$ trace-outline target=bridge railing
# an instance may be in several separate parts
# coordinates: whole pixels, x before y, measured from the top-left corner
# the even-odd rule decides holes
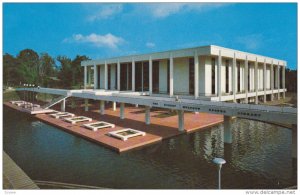
[[[109,95],[122,98],[127,98],[134,99],[140,101],[144,99],[152,100],[157,101],[174,101],[175,97],[169,98],[171,97],[156,97],[156,99],[152,99],[154,98],[150,96],[138,96],[137,94],[123,93],[112,93],[107,91],[106,94],[104,90],[104,92],[96,92],[93,90],[73,90],[45,88],[20,88],[17,90],[27,90],[34,91],[42,93],[47,93],[63,95],[71,96],[73,92],[75,96],[76,95],[80,95],[85,98],[89,95],[101,96],[102,95],[104,96]],[[179,103],[180,102],[195,104],[202,105],[219,107],[218,106],[225,108],[223,109],[230,108],[256,110],[260,111],[271,112],[277,112],[293,114],[297,114],[297,109],[295,108],[287,107],[283,107],[263,105],[241,104],[235,103],[231,103],[215,101],[196,100],[188,99],[180,99]]]

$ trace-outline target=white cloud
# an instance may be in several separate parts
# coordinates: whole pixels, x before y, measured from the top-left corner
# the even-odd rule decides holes
[[[153,17],[158,18],[164,18],[174,14],[180,13],[191,12],[202,12],[207,11],[221,7],[225,6],[228,4],[216,3],[154,3],[150,4],[146,4],[145,7],[151,14]]]
[[[101,5],[98,9],[95,10],[95,7],[92,7],[90,10],[90,12],[94,12],[90,15],[89,15],[87,19],[92,22],[96,20],[107,19],[122,12],[123,8],[124,7],[120,4],[103,4],[105,5]],[[97,5],[96,8],[98,7]]]
[[[147,42],[146,45],[146,47],[150,48],[154,48],[156,46],[155,43],[151,42]]]
[[[248,50],[252,50],[257,49],[260,47],[261,47],[263,40],[263,35],[261,34],[251,34],[242,36],[236,38],[236,42],[239,44],[240,44]]]
[[[97,47],[106,47],[114,49],[119,48],[117,47],[123,43],[124,43],[124,39],[120,37],[118,37],[114,35],[109,33],[105,35],[98,35],[94,33],[85,36],[81,34],[74,34],[71,38],[67,38],[62,42],[69,42],[86,43],[90,43],[96,46]]]

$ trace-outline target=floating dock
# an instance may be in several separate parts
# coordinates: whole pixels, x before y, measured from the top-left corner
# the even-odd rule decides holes
[[[51,109],[45,109],[41,107],[36,107],[32,108],[28,106],[27,107],[23,107],[15,105],[10,102],[8,102],[4,104],[15,109],[19,111],[28,113],[33,115],[40,114],[48,113],[52,113],[54,111]]]
[[[210,114],[204,113],[185,113],[184,117],[185,125],[184,131],[178,131],[178,118],[177,114],[173,114],[163,110],[155,110],[151,111],[151,124],[149,125],[145,124],[145,109],[141,107],[126,107],[124,115],[125,115],[125,119],[120,119],[119,114],[119,107],[115,111],[111,108],[107,108],[104,115],[100,115],[98,106],[92,106],[89,111],[84,111],[82,107],[70,108],[66,111],[73,113],[78,116],[85,116],[94,119],[90,122],[82,122],[75,124],[71,124],[61,119],[56,119],[47,114],[36,114],[34,117],[44,122],[57,127],[65,131],[84,138],[109,148],[120,153],[159,142],[166,139],[186,133],[188,133],[222,123],[224,119],[223,115]],[[114,137],[109,136],[108,133],[117,130],[124,129],[129,128],[139,130],[145,132],[146,136],[139,136],[131,138],[126,141],[123,141]],[[115,128],[108,128],[100,129],[97,131],[93,131],[83,127],[83,124],[97,122],[98,121],[104,121],[110,123],[115,124]],[[18,107],[9,103],[4,104],[10,107],[19,110]],[[55,106],[58,110],[59,106]]]

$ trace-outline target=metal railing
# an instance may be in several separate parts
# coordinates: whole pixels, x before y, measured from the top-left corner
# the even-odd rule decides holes
[[[69,97],[67,96],[60,96],[56,98],[55,98],[50,102],[42,106],[43,109],[47,109],[52,106],[62,101],[67,98]]]

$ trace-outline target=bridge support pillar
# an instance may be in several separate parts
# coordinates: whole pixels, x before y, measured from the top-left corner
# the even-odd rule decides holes
[[[296,160],[297,156],[297,125],[293,124],[292,127],[292,131],[291,129],[292,133],[292,158],[295,158]]]
[[[61,111],[64,112],[65,112],[65,103],[66,99],[63,99],[61,103]]]
[[[231,144],[232,142],[232,128],[231,130],[232,126],[231,124],[232,117],[228,116],[224,116],[224,143],[226,143]]]
[[[266,103],[266,98],[267,100],[266,95],[267,94],[264,94],[263,99],[263,103]]]
[[[145,108],[145,122],[148,126],[150,123],[150,108],[151,107],[147,106]]]
[[[255,104],[258,104],[258,96],[256,94],[255,99]]]
[[[113,111],[116,111],[116,102],[113,102]]]
[[[184,111],[182,110],[178,110],[178,127],[179,131],[184,131]]]
[[[272,91],[271,97],[271,101],[275,100],[274,99],[274,95]]]
[[[88,103],[88,99],[84,99],[84,103],[85,111],[89,111]]]
[[[120,103],[120,119],[124,119],[125,118],[124,113],[124,108],[125,110],[124,106],[125,108],[125,103]]]
[[[105,102],[102,100],[100,100],[100,114],[103,115],[105,114]]]

